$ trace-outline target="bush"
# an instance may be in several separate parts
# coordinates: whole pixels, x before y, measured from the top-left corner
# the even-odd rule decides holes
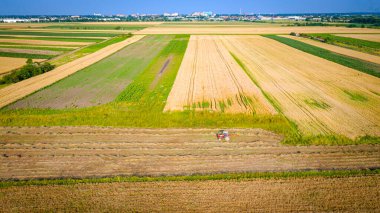
[[[4,76],[0,81],[0,84],[6,84],[15,83],[32,77],[52,70],[56,67],[47,62],[43,63],[33,63],[32,59],[28,59],[25,65],[21,68],[13,71],[9,74]]]

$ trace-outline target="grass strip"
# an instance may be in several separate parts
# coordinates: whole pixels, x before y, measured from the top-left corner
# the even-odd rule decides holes
[[[121,33],[101,33],[95,32],[97,33],[83,32],[78,33],[70,32],[69,33],[63,32],[49,32],[21,31],[15,31],[3,30],[5,31],[0,31],[0,35],[27,35],[42,36],[46,36],[65,37],[113,37],[118,35]]]
[[[159,176],[155,177],[151,176],[119,176],[111,177],[89,178],[46,179],[19,180],[3,181],[0,182],[0,188],[14,187],[19,186],[34,186],[57,185],[91,184],[97,183],[134,182],[140,182],[185,181],[208,181],[216,180],[243,181],[258,179],[287,179],[310,178],[314,177],[335,178],[361,176],[380,175],[380,169],[369,169],[367,170],[322,170],[320,171],[316,170],[304,171],[282,172],[260,172],[238,173],[207,174],[198,174],[186,176]]]
[[[36,54],[20,53],[4,52],[0,52],[0,57],[8,57],[19,58],[23,58],[40,59],[49,59],[54,57],[54,55],[48,55]]]
[[[263,36],[277,41],[297,49],[310,54],[320,57],[325,59],[342,65],[374,76],[376,77],[380,77],[380,64],[376,64],[355,58],[338,54],[325,49],[321,48],[299,41],[288,38],[278,36],[274,35],[263,35]]]
[[[380,43],[378,42],[370,41],[354,38],[340,36],[328,34],[307,34],[305,35],[310,36],[315,39],[315,38],[324,40],[325,42],[330,44],[339,46],[368,53],[373,54],[380,55]]]

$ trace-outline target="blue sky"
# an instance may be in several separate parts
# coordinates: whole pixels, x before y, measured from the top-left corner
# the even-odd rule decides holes
[[[154,13],[161,14],[164,12],[169,12],[190,13],[196,11],[212,11],[216,13],[239,13],[240,8],[247,13],[322,13],[345,12],[380,12],[380,0],[0,0],[0,15],[51,15],[55,14],[60,15],[81,15],[97,13],[109,14]]]

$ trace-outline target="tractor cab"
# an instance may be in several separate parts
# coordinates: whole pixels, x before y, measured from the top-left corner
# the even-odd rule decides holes
[[[228,131],[224,130],[219,130],[216,135],[216,136],[218,140],[218,141],[222,141],[223,140],[228,141],[230,140]]]

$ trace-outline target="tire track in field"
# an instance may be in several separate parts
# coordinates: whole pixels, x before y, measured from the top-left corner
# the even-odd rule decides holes
[[[189,83],[188,94],[187,92],[188,96],[187,104],[191,109],[194,98],[195,82],[196,71],[197,63],[198,62],[197,57],[199,53],[198,52],[198,42],[199,41],[195,42],[195,50],[194,57],[191,70],[190,85]]]
[[[220,49],[220,44],[215,41],[217,40],[213,40],[214,43],[220,58],[224,61],[225,61],[225,63],[228,73],[233,81],[238,91],[238,96],[237,101],[238,101],[240,106],[244,107],[247,110],[251,110],[249,111],[255,112],[255,110],[251,107],[246,104],[242,97],[243,96],[245,95],[243,87],[239,82],[236,76],[229,63],[226,63],[231,60],[226,59]]]

